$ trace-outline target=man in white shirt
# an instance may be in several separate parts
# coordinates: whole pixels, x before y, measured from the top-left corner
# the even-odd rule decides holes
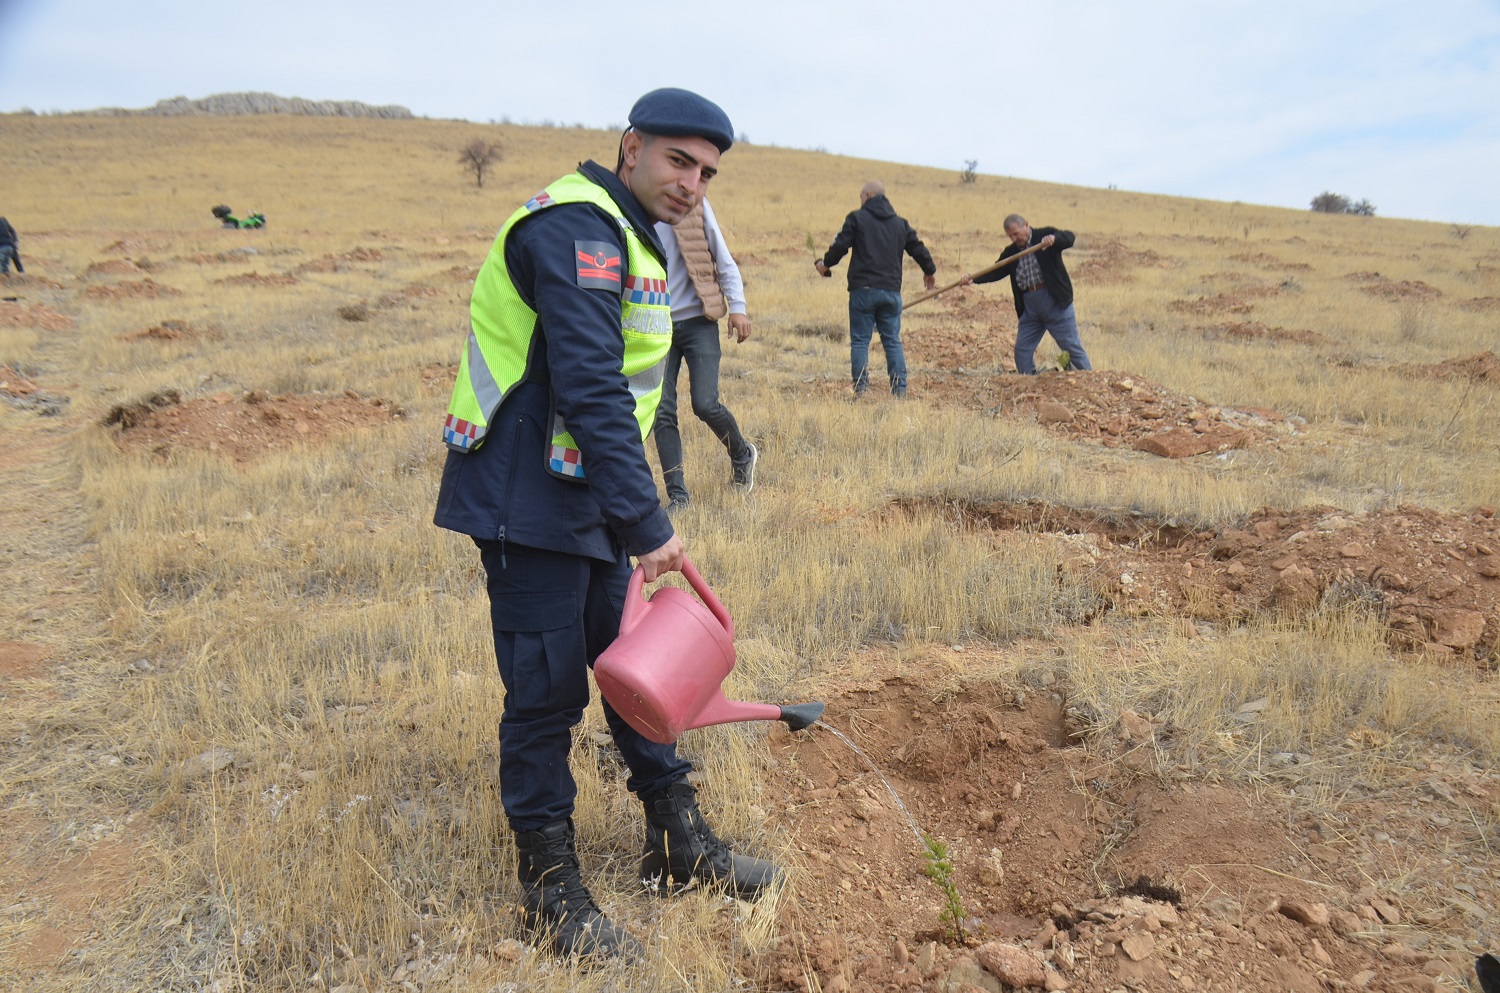
[[[673,324],[673,342],[666,365],[661,399],[654,424],[657,451],[665,479],[669,513],[674,513],[691,502],[684,477],[681,439],[678,424],[677,381],[681,365],[686,361],[693,413],[708,425],[725,447],[732,465],[731,485],[745,493],[753,488],[758,449],[744,438],[732,413],[720,402],[718,383],[721,352],[717,319],[727,314],[727,336],[742,344],[751,334],[741,275],[723,239],[710,204],[705,199],[676,226],[658,222],[654,228],[667,253],[668,286]]]

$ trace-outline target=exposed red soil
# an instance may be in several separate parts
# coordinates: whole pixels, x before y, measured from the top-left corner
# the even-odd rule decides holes
[[[121,238],[101,248],[102,252],[121,255],[138,254],[145,252],[163,252],[169,250],[171,246],[169,242],[161,239],[143,238]]]
[[[113,284],[102,284],[90,286],[83,291],[85,296],[96,299],[114,300],[131,299],[154,299],[181,295],[181,291],[173,287],[158,283],[148,277],[138,281],[125,281]]]
[[[1061,692],[975,679],[957,683],[948,664],[924,660],[909,668],[886,659],[885,676],[833,688],[824,721],[852,736],[911,814],[909,821],[881,777],[832,735],[816,727],[796,735],[773,725],[769,796],[787,797],[786,807],[767,814],[798,845],[806,872],[786,913],[794,928],[753,967],[772,988],[832,991],[1067,989],[1082,993],[1136,990],[1316,991],[1350,985],[1373,991],[1434,990],[1434,976],[1464,977],[1473,958],[1464,950],[1434,946],[1408,926],[1418,917],[1430,926],[1466,912],[1418,885],[1400,894],[1370,885],[1372,873],[1389,852],[1356,817],[1313,819],[1276,793],[1219,787],[1157,764],[1157,748],[1171,749],[1169,727],[1128,711],[1087,749],[1074,746],[1072,717]],[[1380,828],[1412,852],[1475,844],[1483,829],[1463,821],[1462,809],[1500,801],[1500,780],[1460,762],[1431,786],[1452,816],[1428,821],[1418,785],[1384,801]],[[916,830],[946,844],[966,934],[958,935],[938,917],[947,904],[942,890],[922,872],[929,862]],[[986,671],[988,648],[963,654],[966,671]],[[1304,777],[1290,756],[1286,785]],[[1467,905],[1483,914],[1483,899]]]
[[[214,281],[218,285],[233,286],[281,287],[295,285],[300,282],[297,276],[290,273],[272,274],[263,274],[254,271],[222,278]]]
[[[1330,340],[1325,336],[1309,330],[1297,330],[1269,326],[1257,321],[1243,321],[1218,325],[1204,329],[1204,337],[1209,339],[1224,338],[1243,341],[1262,340],[1309,345],[1326,343]]]
[[[472,283],[477,277],[480,267],[473,265],[455,265],[443,271],[440,275],[447,278],[462,282]]]
[[[38,645],[22,642],[0,641],[0,677],[3,677],[7,688],[13,686],[12,680],[36,675],[45,669],[46,652]]]
[[[83,273],[83,278],[88,278],[104,275],[115,276],[119,275],[138,276],[143,274],[153,267],[148,261],[144,264],[128,259],[123,258],[91,263]]]
[[[1134,249],[1119,241],[1106,239],[1102,240],[1090,240],[1085,247],[1078,250],[1080,258],[1070,267],[1076,278],[1095,283],[1125,282],[1133,278],[1132,271],[1141,268],[1170,268],[1180,264],[1149,249]]]
[[[204,333],[185,321],[170,319],[144,329],[118,336],[121,340],[192,341],[200,339]]]
[[[1278,612],[1307,613],[1323,605],[1364,607],[1384,618],[1394,646],[1430,650],[1495,664],[1500,633],[1500,527],[1489,507],[1462,515],[1411,507],[1352,514],[1327,507],[1256,511],[1239,528],[1201,529],[1118,510],[1083,510],[1040,503],[998,503],[949,507],[956,519],[1004,537],[1050,535],[1065,543],[1068,569],[1092,581],[1119,610],[1231,622]]]
[[[0,326],[21,327],[33,327],[48,331],[61,331],[74,327],[73,319],[39,304],[27,306],[13,301],[0,301]]]
[[[1383,276],[1377,272],[1362,271],[1349,274],[1346,279],[1358,283],[1364,292],[1382,299],[1393,301],[1416,300],[1420,301],[1436,299],[1442,296],[1442,291],[1421,281],[1396,281]]]
[[[325,255],[316,260],[299,265],[292,271],[296,273],[313,272],[346,272],[351,264],[363,262],[377,262],[383,260],[383,254],[379,249],[371,248],[357,247],[349,252]]]
[[[101,423],[115,429],[116,442],[129,451],[148,452],[163,459],[177,449],[193,449],[217,452],[237,462],[250,462],[274,450],[319,440],[404,417],[406,409],[380,398],[365,398],[351,390],[342,396],[296,395],[272,396],[256,390],[237,396],[226,393],[185,401],[174,391],[167,391],[112,409]]]
[[[1247,253],[1229,255],[1230,260],[1251,263],[1266,269],[1291,272],[1309,272],[1313,268],[1310,264],[1301,262],[1285,262],[1267,253],[1261,252]]]
[[[39,388],[34,382],[9,365],[0,365],[0,394],[12,397],[25,397],[36,393]]]
[[[1487,350],[1464,358],[1453,359],[1431,365],[1410,364],[1396,367],[1402,372],[1413,377],[1447,380],[1465,380],[1471,382],[1500,384],[1500,359],[1491,351]]]
[[[241,248],[213,253],[198,253],[191,256],[184,257],[182,261],[200,265],[239,264],[260,253],[245,248]]]
[[[447,364],[435,364],[424,367],[421,372],[422,383],[425,388],[447,390],[451,389],[459,368],[457,362]]]
[[[1167,309],[1174,312],[1200,316],[1213,316],[1221,314],[1247,314],[1253,311],[1256,300],[1277,295],[1281,292],[1280,287],[1262,284],[1240,286],[1235,289],[1195,298],[1174,300],[1167,303]],[[1218,274],[1221,280],[1239,283],[1240,279],[1233,278],[1236,274]]]
[[[957,372],[931,376],[911,386],[924,399],[987,411],[998,416],[1030,418],[1051,432],[1112,447],[1130,447],[1175,459],[1261,444],[1294,431],[1293,425],[1274,412],[1258,409],[1234,409],[1206,404],[1190,396],[1176,393],[1140,377],[1114,371],[1098,370],[1089,372],[1046,372],[1034,377],[1011,374]],[[953,338],[964,358],[971,362],[976,351]],[[930,360],[924,349],[912,349],[924,361]]]

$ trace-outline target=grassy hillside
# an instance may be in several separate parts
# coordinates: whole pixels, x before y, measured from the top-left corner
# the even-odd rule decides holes
[[[502,220],[540,187],[586,158],[613,161],[616,134],[418,120],[63,118],[0,116],[1,210],[19,230],[27,277],[0,283],[1,662],[5,663],[0,809],[10,857],[0,883],[0,980],[10,989],[398,989],[739,989],[743,980],[790,989],[749,964],[787,947],[810,864],[762,725],[699,731],[683,744],[705,770],[716,824],[795,869],[787,893],[752,912],[703,895],[647,907],[630,890],[640,819],[591,713],[575,756],[587,869],[606,905],[663,952],[642,977],[566,974],[515,942],[513,859],[493,775],[499,698],[479,564],[470,543],[429,524],[442,453],[438,432],[466,325],[469,282]],[[987,663],[952,678],[1006,681],[1065,699],[1083,747],[1129,710],[1175,729],[1152,761],[1194,777],[1264,788],[1263,755],[1343,749],[1328,768],[1378,790],[1442,753],[1487,768],[1500,758],[1491,591],[1482,634],[1452,653],[1427,636],[1388,638],[1393,587],[1354,568],[1342,602],[1319,587],[1309,609],[1228,616],[1201,604],[1150,607],[1043,527],[979,528],[973,508],[1034,504],[1111,520],[1135,514],[1152,532],[1236,533],[1260,508],[1357,516],[1414,508],[1481,528],[1455,555],[1499,538],[1485,509],[1500,505],[1497,382],[1443,369],[1500,345],[1500,230],[1213,203],[938,171],[752,144],[728,152],[710,195],[745,275],[755,337],[725,351],[721,392],[763,455],[753,494],[730,491],[727,462],[700,421],[683,420],[693,505],[679,520],[690,554],[734,613],[741,640],[731,695],[772,701],[837,695],[959,645]],[[1179,460],[1075,439],[978,397],[1006,387],[1015,319],[1006,284],[956,290],[906,313],[912,402],[849,399],[844,280],[812,271],[867,178],[879,178],[934,254],[943,284],[996,258],[1007,213],[1071,230],[1078,316],[1101,394],[1149,383],[1201,407],[1272,412],[1264,442]],[[501,141],[506,155],[478,190],[457,162],[472,137]],[[268,215],[262,231],[222,231],[208,211],[218,202]],[[1487,853],[1498,815],[1491,782],[1473,820]],[[1263,696],[1273,700],[1260,722],[1225,725],[1225,711]],[[1311,802],[1337,811],[1344,781],[1330,774]],[[1414,891],[1452,883],[1435,868],[1402,874]],[[1493,917],[1464,925],[1471,941],[1495,936]]]

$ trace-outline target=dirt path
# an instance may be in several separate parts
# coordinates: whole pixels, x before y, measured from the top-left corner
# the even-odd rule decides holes
[[[9,989],[29,988],[39,975],[66,968],[68,958],[94,934],[117,923],[130,883],[145,867],[127,828],[129,814],[91,811],[86,819],[62,816],[54,806],[54,792],[31,775],[40,750],[51,748],[43,728],[60,720],[57,712],[97,678],[93,663],[103,631],[96,598],[98,559],[87,528],[77,466],[70,445],[84,426],[84,415],[69,402],[61,371],[75,366],[76,337],[69,324],[52,332],[39,349],[38,369],[20,381],[12,374],[0,394],[0,563],[0,777],[6,788],[6,802],[0,806],[0,986]]]

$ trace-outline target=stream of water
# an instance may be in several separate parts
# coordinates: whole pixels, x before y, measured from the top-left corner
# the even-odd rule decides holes
[[[812,725],[826,729],[833,734],[859,756],[869,768],[883,783],[907,821],[920,847],[925,851],[930,850],[929,843],[920,830],[914,818],[894,788],[873,761],[844,733],[820,720],[815,720]]]

